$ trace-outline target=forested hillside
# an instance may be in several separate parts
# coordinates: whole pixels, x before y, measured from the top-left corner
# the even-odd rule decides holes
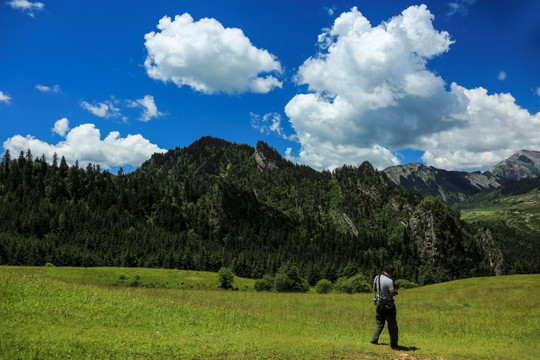
[[[185,148],[177,148],[163,154],[156,154],[133,173],[113,175],[90,164],[83,168],[55,158],[50,166],[44,157],[34,158],[30,151],[13,159],[5,152],[0,170],[0,264],[21,265],[43,265],[48,262],[58,265],[85,266],[128,266],[173,268],[216,271],[222,266],[229,266],[239,276],[255,278],[274,273],[283,265],[295,263],[312,285],[322,277],[330,280],[362,272],[368,277],[378,272],[384,263],[394,262],[400,277],[423,284],[479,275],[538,271],[537,258],[526,251],[534,244],[528,239],[517,244],[518,248],[506,249],[509,239],[503,239],[489,225],[473,226],[465,224],[441,201],[410,194],[392,184],[384,173],[376,171],[367,161],[358,167],[344,167],[331,172],[318,172],[306,166],[295,165],[282,158],[276,150],[261,142],[255,148],[206,137]],[[509,250],[523,252],[522,258],[505,258]]]

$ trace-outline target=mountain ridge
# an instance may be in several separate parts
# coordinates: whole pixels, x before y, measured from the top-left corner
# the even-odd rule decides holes
[[[474,172],[444,170],[418,163],[411,163],[403,165],[392,166],[383,170],[394,183],[408,191],[417,191],[423,196],[434,196],[444,201],[453,208],[457,207],[460,203],[469,199],[476,194],[493,191],[506,182],[526,178],[533,178],[540,174],[540,151],[520,150],[510,157],[483,172],[478,171]]]
[[[500,179],[501,182],[512,180],[519,180],[525,178],[529,179],[540,176],[540,151],[524,150],[520,150],[514,154],[509,158],[502,161],[486,170],[485,173],[490,174]]]
[[[43,265],[45,261],[64,266],[134,266],[216,271],[222,266],[230,267],[238,276],[259,278],[266,274],[274,274],[282,267],[294,263],[311,285],[324,278],[334,281],[339,277],[362,273],[369,277],[379,272],[381,265],[392,261],[403,277],[421,284],[426,284],[474,276],[536,271],[534,238],[519,242],[520,232],[489,224],[471,225],[464,222],[440,200],[405,191],[392,183],[384,172],[376,170],[369,162],[320,172],[304,165],[292,164],[265,142],[258,142],[256,147],[232,143],[219,138],[203,137],[189,146],[154,155],[134,172],[115,176],[94,166],[82,169],[77,166],[68,166],[64,159],[58,164],[49,165],[45,160],[22,156],[0,163],[0,251],[0,264],[21,265]],[[526,255],[513,258],[510,251]]]

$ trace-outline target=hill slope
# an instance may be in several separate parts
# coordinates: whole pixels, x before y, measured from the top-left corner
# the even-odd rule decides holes
[[[238,276],[258,278],[267,273],[273,274],[283,265],[294,262],[312,285],[323,277],[331,280],[361,272],[369,277],[378,272],[383,263],[393,262],[404,278],[423,284],[485,274],[537,271],[539,262],[526,250],[530,244],[517,241],[510,249],[507,244],[522,235],[503,236],[488,226],[471,226],[462,221],[440,201],[409,193],[392,184],[384,173],[377,171],[367,161],[358,167],[345,166],[332,172],[318,172],[306,166],[295,165],[282,158],[276,150],[261,142],[256,147],[234,144],[221,139],[206,137],[185,148],[178,148],[154,156],[132,174],[115,176],[90,165],[85,169],[67,165],[64,160],[49,166],[44,160],[22,155],[18,159],[0,164],[0,258],[0,264],[23,265],[42,265],[46,262],[67,266],[124,266],[157,267],[216,271],[222,266],[231,267]],[[524,253],[523,258],[507,258],[508,251]]]
[[[161,284],[187,278],[185,272],[166,270],[91,268],[33,268],[0,266],[0,311],[4,325],[0,327],[3,358],[12,359],[94,358],[99,359],[251,359],[255,358],[274,359],[427,359],[536,359],[539,350],[538,343],[540,300],[539,275],[516,276],[468,279],[401,291],[396,298],[400,325],[400,342],[409,351],[393,351],[387,346],[374,346],[368,343],[374,326],[372,295],[259,293],[192,289],[113,287],[103,284],[102,278],[118,278],[118,274],[141,274],[143,281],[150,277]],[[388,343],[388,336],[384,330],[380,343]],[[478,296],[479,292],[490,296]]]
[[[519,229],[531,232],[534,234],[540,234],[540,177],[536,177],[531,179],[523,179],[519,181],[510,181],[506,183],[498,189],[486,194],[479,194],[460,204],[461,214],[463,219],[470,222],[481,221],[503,221],[510,226]]]

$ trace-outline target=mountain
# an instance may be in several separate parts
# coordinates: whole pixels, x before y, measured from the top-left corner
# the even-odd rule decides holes
[[[495,177],[502,183],[511,180],[518,180],[526,178],[533,178],[540,175],[540,151],[520,150],[509,158],[488,169],[484,174],[489,174]]]
[[[392,182],[408,191],[417,191],[423,196],[433,196],[442,200],[452,207],[470,197],[481,192],[488,192],[493,190],[501,185],[495,177],[477,172],[463,172],[442,170],[431,166],[426,166],[419,163],[411,163],[409,164],[389,167],[383,171]]]
[[[445,201],[451,208],[457,208],[460,203],[469,199],[476,194],[490,192],[498,188],[507,181],[533,178],[540,175],[540,151],[532,151],[522,150],[484,172],[472,172],[450,171],[415,163],[390,167],[383,170],[391,181],[409,192],[417,191],[423,196],[433,196]]]
[[[331,280],[361,272],[369,278],[378,273],[383,264],[391,262],[399,269],[399,276],[421,284],[426,284],[473,276],[540,271],[536,249],[539,241],[535,236],[523,237],[520,231],[490,224],[471,225],[464,222],[440,200],[405,191],[392,183],[384,172],[378,171],[367,161],[356,167],[349,166],[322,172],[287,161],[273,148],[261,141],[254,147],[205,136],[189,146],[154,155],[133,173],[115,176],[90,164],[84,169],[66,164],[65,159],[48,164],[43,157],[35,160],[30,152],[13,160],[5,154],[0,170],[0,264],[19,265],[43,265],[47,262],[63,266],[127,266],[172,268],[216,271],[222,266],[230,267],[238,276],[259,278],[266,274],[275,274],[281,267],[295,264],[303,276],[312,284],[323,278]]]

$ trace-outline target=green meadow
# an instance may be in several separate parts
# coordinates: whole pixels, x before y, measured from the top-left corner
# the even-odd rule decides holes
[[[535,232],[540,232],[540,190],[536,189],[525,194],[515,195],[500,196],[492,198],[493,195],[488,194],[478,200],[467,208],[461,210],[461,218],[466,221],[470,222],[481,221],[489,221],[502,220],[510,226],[519,229],[524,229]]]
[[[0,359],[381,359],[536,359],[540,353],[540,274],[468,279],[401,291],[396,298],[402,350],[393,351],[388,345],[389,339],[385,328],[378,347],[369,343],[374,325],[374,308],[371,294],[318,294],[313,291],[304,294],[284,293],[258,293],[253,290],[253,280],[235,278],[236,291],[218,289],[217,274],[191,271],[122,268],[0,267]]]

